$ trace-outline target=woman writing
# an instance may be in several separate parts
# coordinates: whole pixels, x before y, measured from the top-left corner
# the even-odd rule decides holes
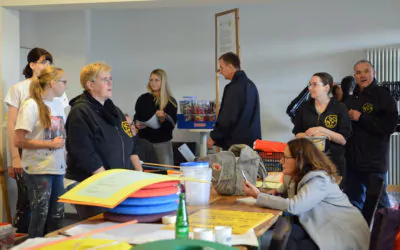
[[[177,119],[177,105],[176,101],[172,96],[171,92],[168,85],[167,76],[165,71],[161,69],[156,69],[151,72],[149,82],[147,85],[148,92],[140,96],[137,101],[135,107],[135,113],[134,118],[136,127],[139,129],[138,136],[152,143],[158,158],[159,163],[169,165],[173,165],[173,151],[171,142],[173,129],[174,129]],[[150,127],[143,123],[150,120],[156,121],[157,126]]]
[[[291,178],[295,185],[295,191],[292,197],[284,198],[268,194],[262,193],[253,185],[245,181],[244,184],[244,190],[246,194],[257,199],[256,204],[258,206],[282,210],[292,214],[295,218],[289,238],[287,249],[305,249],[309,250],[316,249],[358,249],[363,250],[369,248],[370,231],[365,220],[357,208],[350,203],[347,197],[340,189],[336,182],[338,178],[336,172],[336,168],[326,155],[322,152],[308,139],[303,138],[293,140],[289,142],[284,150],[284,155],[280,161],[283,167],[283,173]]]
[[[57,202],[59,196],[63,194],[64,190],[63,181],[66,169],[64,143],[64,125],[65,117],[64,108],[61,102],[54,98],[63,96],[66,89],[67,82],[64,73],[62,69],[51,66],[42,70],[38,77],[33,77],[30,87],[30,98],[23,103],[19,111],[15,128],[15,143],[17,147],[22,148],[22,160],[23,178],[27,187],[31,210],[32,212],[28,232],[30,238],[41,237],[47,232],[51,232],[62,227],[62,222],[64,215],[64,205]]]
[[[328,97],[330,92],[332,91],[333,79],[331,75],[323,72],[313,74],[310,80],[309,87],[311,98],[309,101],[303,104],[295,118],[293,133],[295,134],[296,138],[320,136],[326,137],[325,151],[337,167],[340,175],[344,179],[346,170],[345,153],[345,148],[346,140],[351,134],[351,122],[345,105],[333,98]]]

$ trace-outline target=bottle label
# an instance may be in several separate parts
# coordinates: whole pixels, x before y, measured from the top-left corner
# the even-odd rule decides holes
[[[185,239],[189,237],[189,228],[187,227],[177,227],[176,230],[176,237],[174,238],[179,239]]]

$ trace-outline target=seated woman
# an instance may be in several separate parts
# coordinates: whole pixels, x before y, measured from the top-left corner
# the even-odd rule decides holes
[[[284,198],[268,194],[262,193],[254,186],[244,180],[244,190],[246,194],[257,199],[256,205],[259,206],[282,210],[292,214],[295,218],[289,238],[287,249],[356,249],[361,250],[368,249],[370,238],[370,230],[365,220],[358,209],[353,206],[349,201],[347,197],[340,189],[336,181],[338,177],[336,173],[336,168],[326,155],[322,152],[308,139],[303,138],[290,141],[284,151],[284,155],[281,160],[283,167],[283,173],[289,176],[296,185],[294,197],[288,198]]]
[[[345,146],[347,139],[351,134],[351,121],[346,106],[342,103],[333,98],[329,98],[329,93],[332,91],[333,79],[330,74],[324,72],[314,73],[310,80],[309,88],[311,99],[303,104],[296,115],[294,124],[293,132],[297,138],[300,138],[308,136],[322,136],[326,137],[325,151],[336,166],[343,181],[340,183],[344,183],[346,171],[345,150]]]
[[[110,169],[114,169],[121,168],[142,171],[142,167],[134,144],[132,131],[121,110],[111,101],[113,84],[111,73],[111,69],[106,63],[92,63],[83,68],[80,75],[80,81],[84,92],[70,101],[71,109],[65,126],[67,136],[66,140],[67,158],[67,163],[68,167],[66,175],[67,178],[79,182],[84,180],[94,174]],[[105,210],[97,207],[76,205],[76,209],[81,219],[85,219],[100,213]]]
[[[173,97],[167,81],[167,75],[165,71],[161,69],[156,69],[151,72],[149,81],[147,85],[148,93],[142,94],[138,99],[135,106],[135,112],[134,119],[136,127],[139,129],[138,134],[139,138],[149,141],[153,146],[158,158],[158,162],[162,164],[172,165],[174,164],[172,143],[171,141],[174,128],[177,121],[177,102]],[[158,128],[147,126],[143,123],[151,119],[155,120],[159,124]]]

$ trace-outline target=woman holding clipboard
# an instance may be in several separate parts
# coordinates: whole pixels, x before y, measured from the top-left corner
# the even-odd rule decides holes
[[[177,102],[172,96],[167,80],[167,75],[165,71],[161,69],[156,69],[151,72],[149,81],[147,85],[148,93],[142,94],[138,99],[135,106],[135,113],[134,117],[135,125],[138,130],[138,136],[152,143],[157,155],[158,160],[160,164],[174,165],[171,138],[172,140],[172,133],[177,120]]]

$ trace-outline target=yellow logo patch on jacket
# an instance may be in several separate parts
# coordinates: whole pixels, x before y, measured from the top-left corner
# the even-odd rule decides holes
[[[121,126],[124,131],[128,136],[132,138],[133,136],[129,123],[127,121],[123,121],[121,124]]]
[[[338,122],[338,118],[337,115],[328,115],[324,120],[325,127],[326,127],[331,129],[336,127]]]
[[[370,113],[374,110],[373,105],[369,103],[365,103],[362,108],[364,113]]]

